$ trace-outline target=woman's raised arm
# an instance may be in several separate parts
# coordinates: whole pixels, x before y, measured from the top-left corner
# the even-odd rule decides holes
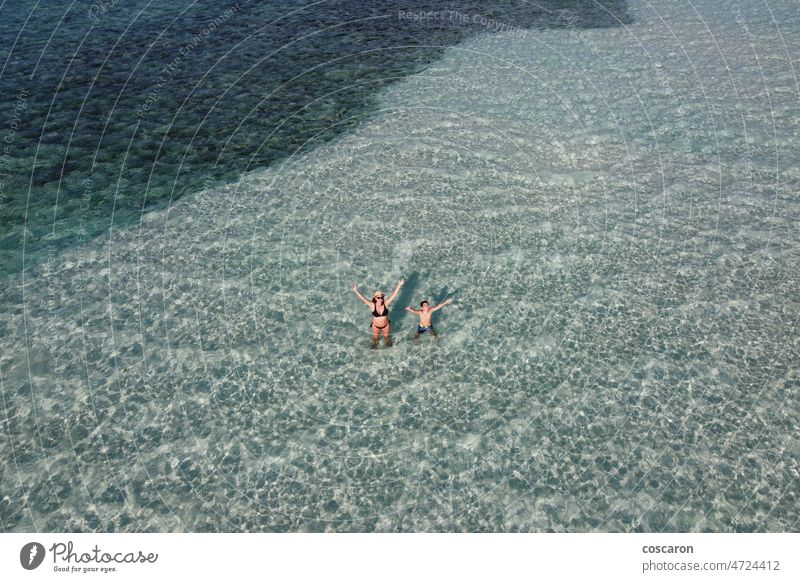
[[[373,303],[368,300],[358,291],[357,287],[358,286],[354,283],[351,288],[351,289],[362,302],[367,305],[369,306],[373,305],[371,304]]]
[[[398,283],[396,287],[390,297],[386,299],[385,304],[388,306],[395,299],[399,292],[401,287],[405,284],[405,279],[401,278]]]

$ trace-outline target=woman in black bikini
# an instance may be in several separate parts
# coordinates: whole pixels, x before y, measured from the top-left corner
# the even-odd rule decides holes
[[[373,319],[370,326],[372,330],[372,342],[371,346],[374,350],[377,347],[381,331],[385,340],[385,346],[390,348],[393,344],[390,335],[390,324],[388,307],[398,294],[405,281],[401,278],[391,296],[385,300],[383,292],[379,291],[375,292],[371,301],[365,298],[358,290],[356,284],[353,284],[351,289],[363,303],[372,308]]]

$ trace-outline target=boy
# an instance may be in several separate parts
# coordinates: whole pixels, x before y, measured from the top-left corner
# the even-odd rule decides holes
[[[429,307],[429,302],[425,300],[420,303],[421,309],[417,310],[409,306],[405,308],[408,311],[419,315],[420,320],[417,331],[413,339],[416,341],[422,333],[429,332],[433,335],[433,337],[438,339],[438,335],[432,325],[431,314],[453,301],[454,299],[450,298],[432,308]]]

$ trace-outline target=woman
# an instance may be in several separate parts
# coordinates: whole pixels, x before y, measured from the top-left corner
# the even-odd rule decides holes
[[[383,292],[379,291],[375,292],[371,301],[366,299],[358,290],[356,283],[353,284],[351,289],[363,303],[372,308],[372,312],[373,318],[371,323],[372,335],[371,349],[376,349],[379,341],[381,331],[385,340],[385,346],[390,348],[393,344],[390,335],[390,324],[388,307],[398,294],[405,281],[401,278],[392,294],[389,298],[385,298]]]

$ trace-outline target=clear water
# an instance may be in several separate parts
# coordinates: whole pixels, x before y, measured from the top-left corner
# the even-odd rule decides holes
[[[374,109],[373,93],[439,57],[447,45],[508,23],[516,27],[563,26],[560,11],[568,6],[582,27],[615,26],[627,20],[624,1],[606,1],[607,11],[589,0],[502,1],[487,9],[485,2],[439,2],[437,8],[463,16],[415,20],[402,17],[395,1],[359,1],[257,0],[97,1],[49,0],[46,4],[2,3],[0,10],[0,131],[11,138],[0,172],[7,174],[0,197],[0,273],[14,272],[47,259],[49,253],[80,244],[112,227],[137,222],[142,212],[165,206],[171,201],[210,184],[234,180],[244,171],[269,165],[296,152],[312,148],[353,127]],[[413,0],[403,3],[403,14],[430,10],[429,3]]]
[[[229,184],[205,189],[76,249],[54,254],[3,288],[0,351],[3,423],[0,521],[6,531],[798,531],[799,281],[797,134],[800,114],[794,63],[800,44],[795,3],[779,0],[757,4],[701,0],[692,4],[632,2],[630,24],[612,28],[532,30],[523,35],[489,31],[448,49],[432,65],[381,91],[372,118],[325,144]],[[369,351],[368,312],[348,289],[354,281],[364,290],[389,289],[401,274],[410,279],[392,309],[393,348]],[[436,314],[440,342],[411,343],[416,321],[400,308],[455,293],[456,302]]]

